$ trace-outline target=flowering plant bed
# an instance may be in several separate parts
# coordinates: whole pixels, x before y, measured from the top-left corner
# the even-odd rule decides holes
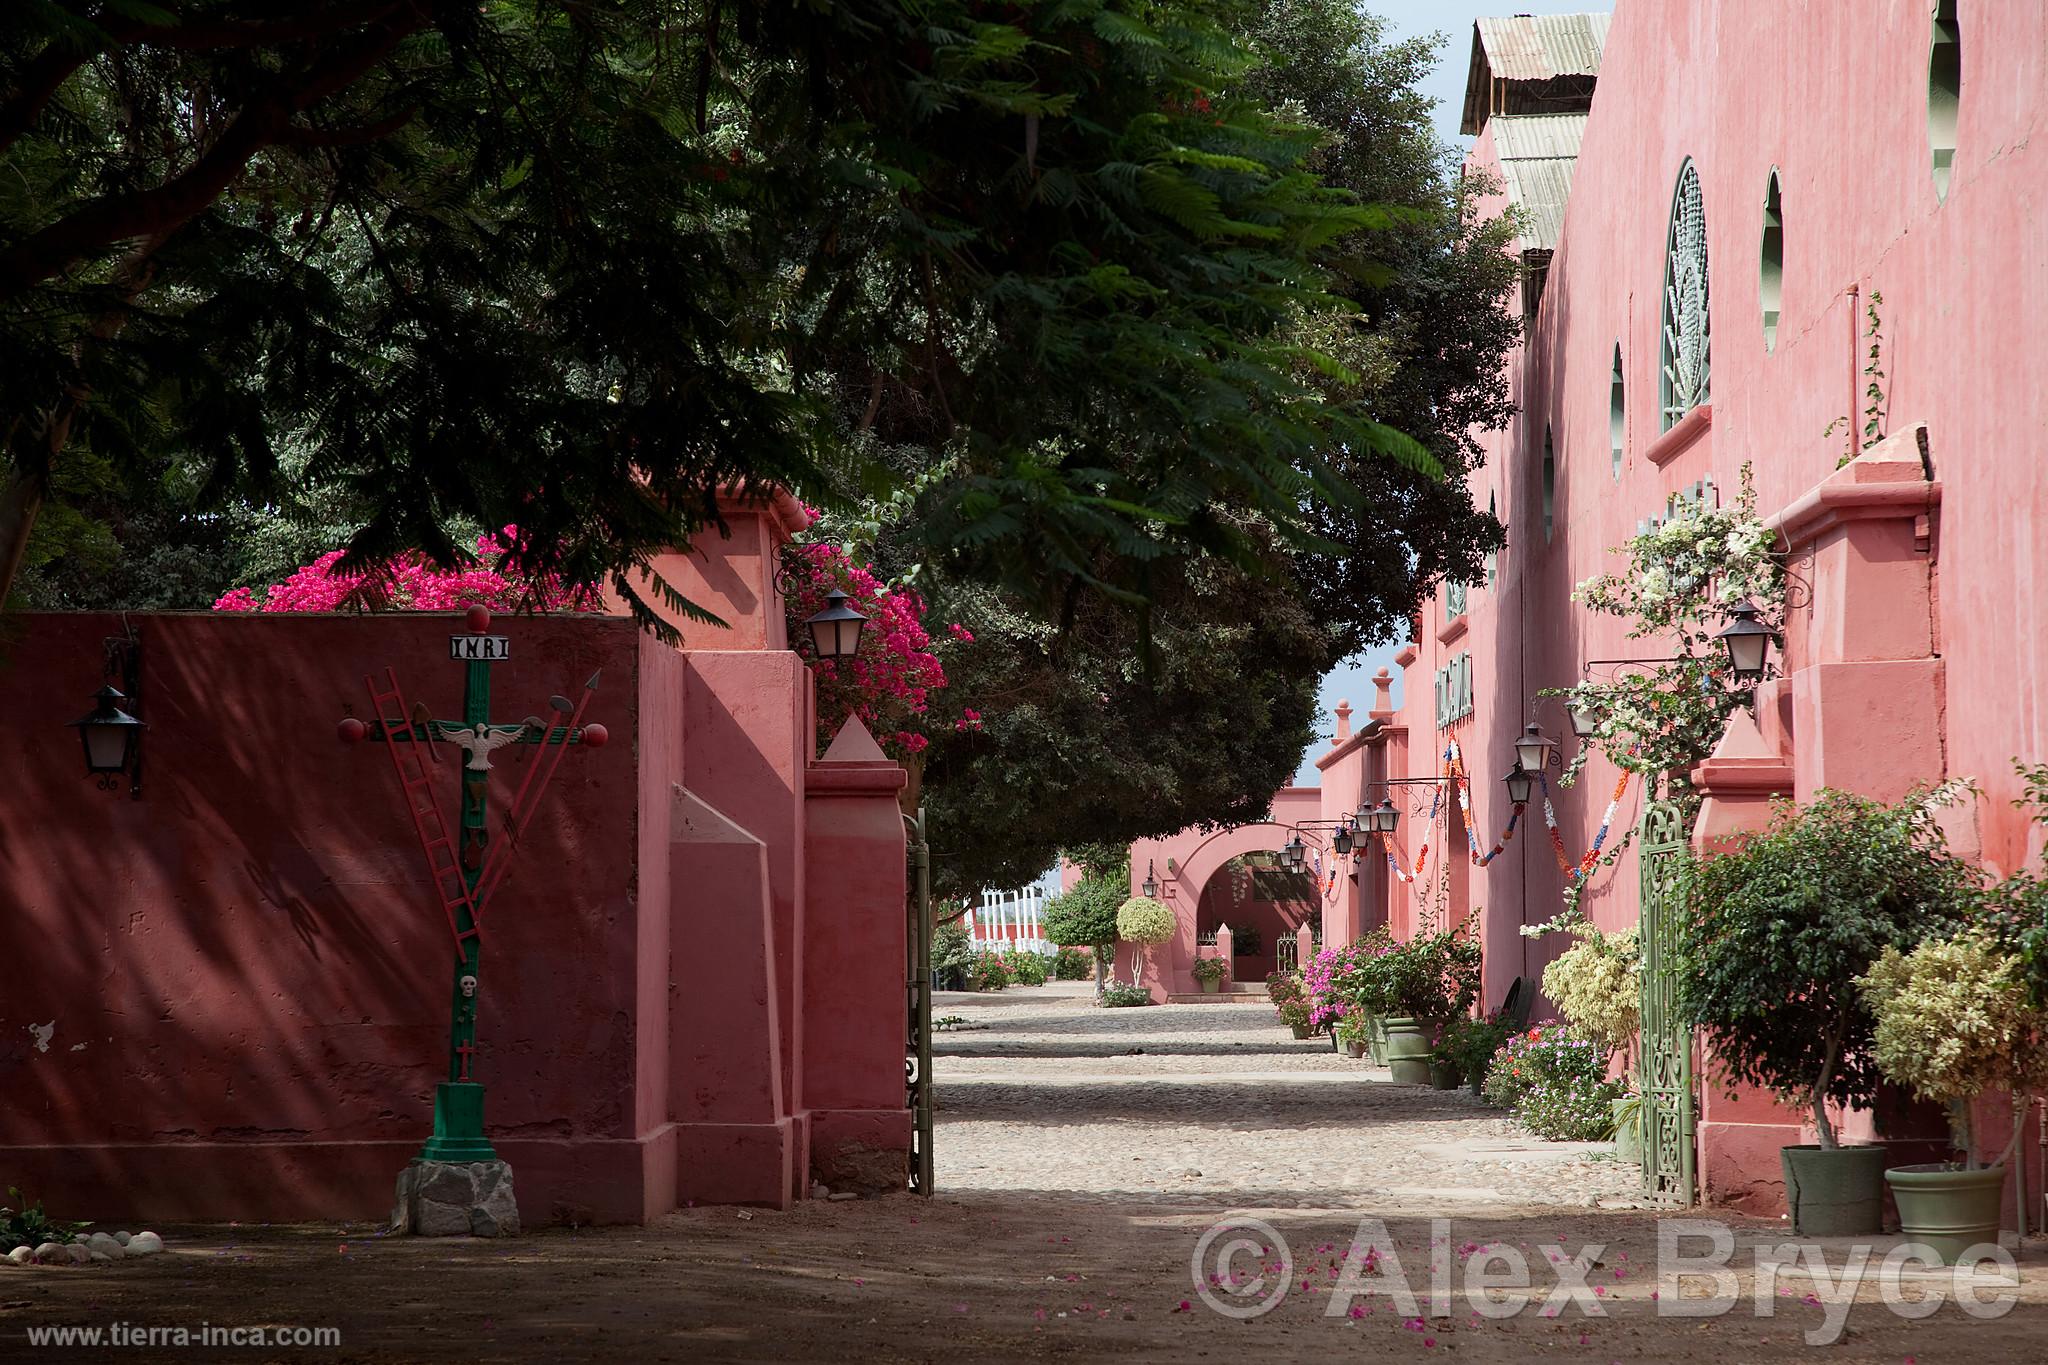
[[[1609,1053],[1606,1048],[1572,1025],[1537,1026],[1512,1036],[1495,1054],[1481,1094],[1491,1103],[1513,1109],[1516,1120],[1537,1137],[1555,1140],[1597,1141],[1610,1137],[1614,1130],[1614,1101],[1629,1094],[1626,1081],[1608,1076]]]

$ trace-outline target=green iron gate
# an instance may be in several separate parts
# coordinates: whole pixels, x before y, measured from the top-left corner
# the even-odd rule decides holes
[[[931,967],[932,933],[930,898],[930,853],[925,831],[925,813],[921,807],[916,818],[905,817],[909,866],[906,937],[907,957],[906,1103],[914,1121],[909,1170],[909,1190],[928,1196],[933,1193],[933,1128],[931,1024]]]
[[[1691,1032],[1675,1015],[1675,930],[1679,909],[1675,881],[1681,858],[1687,849],[1685,822],[1678,803],[1652,800],[1645,808],[1640,832],[1641,1076],[1644,1193],[1652,1200],[1663,1205],[1688,1206],[1695,1201],[1695,1114]]]

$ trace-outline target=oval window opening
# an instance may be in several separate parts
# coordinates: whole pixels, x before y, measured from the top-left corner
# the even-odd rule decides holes
[[[1610,382],[1610,437],[1612,477],[1617,481],[1621,477],[1624,455],[1626,427],[1625,386],[1621,348],[1617,342],[1614,351]]]
[[[1956,0],[1939,0],[1934,11],[1929,69],[1928,124],[1933,176],[1938,199],[1944,201],[1949,189],[1955,149],[1961,80],[1960,39]]]
[[[1775,168],[1768,179],[1763,221],[1760,270],[1760,288],[1764,342],[1767,352],[1774,351],[1780,315],[1783,266],[1783,239],[1781,197],[1779,178]]]

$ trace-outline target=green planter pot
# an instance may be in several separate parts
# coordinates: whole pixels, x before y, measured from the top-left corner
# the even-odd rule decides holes
[[[1454,1064],[1446,1062],[1432,1062],[1430,1069],[1430,1083],[1433,1089],[1440,1091],[1450,1091],[1458,1089],[1463,1083],[1462,1071]]]
[[[1394,1081],[1401,1084],[1427,1085],[1431,1083],[1430,1064],[1434,1030],[1428,1022],[1404,1017],[1391,1017],[1385,1020],[1385,1057]]]
[[[1872,1236],[1882,1231],[1886,1149],[1880,1146],[1845,1146],[1829,1152],[1815,1145],[1796,1145],[1780,1148],[1788,1209],[1794,1233],[1805,1236]]]
[[[1384,1017],[1374,1014],[1367,1014],[1366,1019],[1367,1053],[1372,1063],[1376,1066],[1386,1066],[1385,1044],[1386,1034]]]
[[[1642,1165],[1644,1146],[1640,1122],[1640,1107],[1636,1106],[1634,1096],[1613,1101],[1612,1109],[1615,1117],[1615,1154],[1617,1162]],[[1623,1106],[1635,1107],[1635,1113],[1624,1116]]]
[[[1901,1230],[1908,1241],[1927,1245],[1947,1264],[1953,1264],[1968,1248],[1980,1244],[1997,1245],[2004,1203],[2005,1168],[1959,1169],[1940,1164],[1900,1166],[1883,1173],[1900,1213]]]
[[[1206,994],[1220,993],[1221,979],[1209,979],[1200,981],[1201,992]]]
[[[1311,1037],[1309,1027],[1305,1024],[1298,1024],[1292,1026],[1292,1035],[1297,1040],[1305,1040]]]
[[[1475,1098],[1482,1098],[1483,1087],[1485,1079],[1485,1073],[1479,1073],[1467,1078],[1467,1087],[1471,1096]]]

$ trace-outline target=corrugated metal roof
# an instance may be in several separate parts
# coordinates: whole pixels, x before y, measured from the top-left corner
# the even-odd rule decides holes
[[[1515,81],[1545,81],[1568,75],[1597,75],[1611,15],[1601,13],[1534,16],[1482,17],[1475,21],[1476,38],[1494,78]]]
[[[1489,121],[1507,198],[1521,213],[1522,223],[1516,244],[1517,251],[1556,249],[1561,232],[1574,169],[1588,115],[1582,114],[1551,115],[1496,115]]]

